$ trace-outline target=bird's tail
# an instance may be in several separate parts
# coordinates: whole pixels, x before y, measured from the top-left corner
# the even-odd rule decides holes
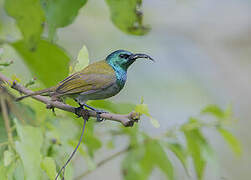
[[[53,92],[54,91],[54,87],[50,87],[50,88],[43,89],[38,91],[33,92],[33,93],[22,96],[16,99],[16,101],[19,101],[23,99],[31,96],[40,95],[46,93]]]

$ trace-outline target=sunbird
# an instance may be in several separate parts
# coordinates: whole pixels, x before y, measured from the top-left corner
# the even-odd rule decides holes
[[[39,95],[47,95],[51,97],[51,100],[55,101],[65,97],[69,97],[74,99],[80,106],[79,108],[83,108],[86,107],[96,112],[98,121],[100,121],[99,115],[105,111],[94,108],[86,104],[86,101],[91,100],[96,100],[105,99],[113,96],[119,93],[124,86],[126,82],[127,76],[127,70],[130,65],[134,63],[137,59],[142,58],[148,59],[154,61],[149,55],[143,54],[134,54],[128,51],[124,50],[117,50],[108,55],[105,60],[98,61],[89,65],[80,71],[73,74],[67,77],[55,86],[37,91],[27,95],[17,98],[17,101],[21,100],[30,96]]]

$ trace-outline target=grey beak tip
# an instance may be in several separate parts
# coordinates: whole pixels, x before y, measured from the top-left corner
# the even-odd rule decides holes
[[[149,55],[143,54],[133,54],[132,56],[132,60],[133,59],[143,58],[148,59],[154,62],[156,61],[151,57]]]
[[[147,58],[154,62],[156,62],[153,58],[149,56],[149,58]]]

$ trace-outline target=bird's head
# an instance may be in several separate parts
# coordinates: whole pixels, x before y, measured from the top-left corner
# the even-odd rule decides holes
[[[118,50],[113,52],[107,56],[106,60],[108,63],[109,64],[116,67],[118,66],[124,69],[125,70],[127,70],[130,65],[136,60],[140,58],[148,59],[154,61],[151,57],[145,54],[134,54],[128,51],[124,50]]]

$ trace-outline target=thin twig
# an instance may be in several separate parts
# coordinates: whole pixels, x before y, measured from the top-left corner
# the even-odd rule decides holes
[[[80,138],[78,143],[74,150],[70,156],[67,161],[62,167],[59,171],[55,179],[56,180],[57,180],[57,179],[63,170],[63,180],[64,178],[64,172],[66,167],[73,157],[81,143],[83,136],[86,124],[86,123],[89,118],[90,117],[86,116],[85,115],[84,122]]]
[[[129,126],[133,126],[136,121],[137,123],[140,118],[140,116],[139,114],[135,112],[132,112],[128,114],[120,114],[104,113],[100,114],[100,118],[108,120],[115,121],[122,123],[123,125],[127,127]],[[36,96],[32,96],[32,98],[37,100],[47,105],[49,105],[52,107],[60,109],[66,111],[70,112],[75,113],[75,107],[68,105],[58,101],[52,101],[48,98],[43,96],[37,95]],[[13,82],[2,74],[0,72],[0,81],[6,82],[12,88],[18,91],[23,94],[30,94],[34,91],[32,91],[19,84],[15,82]],[[88,109],[88,114],[92,117],[96,117],[97,115],[95,111],[89,110]],[[83,117],[87,113],[83,110],[81,110],[79,115]]]
[[[128,147],[124,149],[106,158],[102,160],[96,164],[96,169],[100,167],[108,162],[124,153],[128,152],[128,151],[132,148]],[[88,170],[86,171],[80,175],[73,179],[78,180],[79,180],[84,177],[91,173],[93,170]]]

